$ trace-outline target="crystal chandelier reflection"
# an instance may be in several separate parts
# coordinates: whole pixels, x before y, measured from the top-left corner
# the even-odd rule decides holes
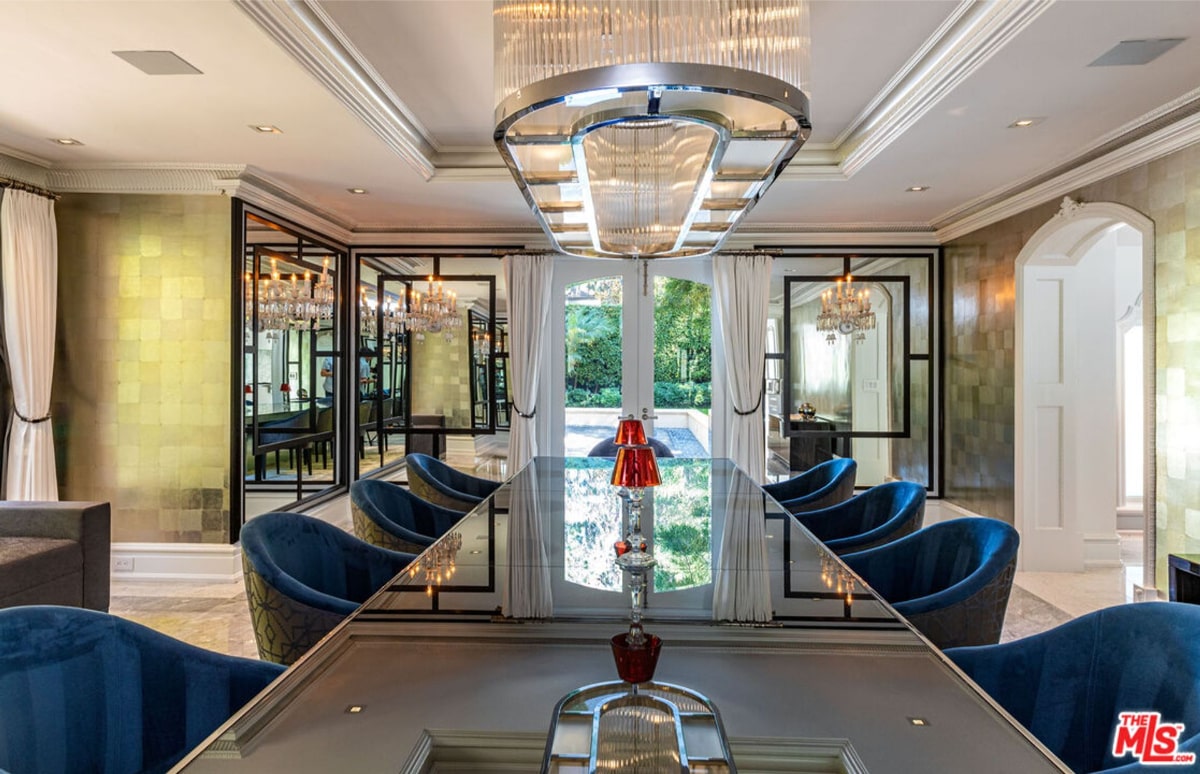
[[[418,573],[423,573],[427,595],[432,596],[434,587],[447,582],[453,577],[457,570],[456,563],[457,555],[463,546],[461,533],[454,531],[445,535],[433,545],[424,551],[419,561],[413,561],[408,568],[409,578],[415,578]]]
[[[821,310],[817,317],[817,331],[827,333],[826,341],[831,345],[837,342],[837,334],[852,335],[854,342],[865,340],[865,331],[874,329],[876,325],[876,316],[872,310],[869,289],[854,290],[852,275],[847,275],[844,280],[838,278],[834,289],[827,289],[821,295]]]
[[[269,340],[277,339],[279,332],[290,330],[309,330],[321,322],[332,320],[336,294],[331,276],[328,271],[329,259],[325,258],[321,275],[314,285],[310,271],[305,272],[302,280],[293,272],[289,280],[283,279],[277,265],[277,259],[271,258],[271,275],[258,281],[257,288],[249,271],[245,276],[245,317],[247,326],[253,326],[256,310],[258,323],[257,330],[266,333]]]
[[[368,339],[395,338],[405,330],[402,318],[402,312],[400,304],[395,300],[389,299],[384,302],[381,309],[375,299],[367,296],[367,292],[364,287],[360,292],[359,308],[360,312],[360,329],[361,335]]]
[[[419,342],[424,342],[426,333],[441,333],[447,343],[454,341],[455,331],[463,325],[462,317],[458,314],[457,301],[457,293],[443,289],[443,282],[430,275],[428,279],[428,289],[424,295],[415,290],[410,293],[406,305],[397,310],[399,321],[404,329],[414,334],[414,338]]]
[[[667,257],[708,254],[718,249],[793,157],[811,132],[805,92],[809,47],[807,3],[803,0],[560,0],[552,3],[523,0],[497,0],[494,4],[496,114],[495,142],[529,205],[555,247],[568,254],[592,257]]]

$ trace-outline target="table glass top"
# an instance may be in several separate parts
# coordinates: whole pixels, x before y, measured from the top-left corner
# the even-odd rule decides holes
[[[624,533],[618,489],[610,484],[613,459],[538,457],[470,513],[403,575],[359,610],[359,619],[443,618],[622,618],[630,612],[629,578],[615,564],[614,544]],[[803,627],[903,629],[907,627],[781,507],[728,459],[660,459],[662,484],[646,492],[642,522],[656,564],[649,576],[645,605],[647,620],[720,621]]]

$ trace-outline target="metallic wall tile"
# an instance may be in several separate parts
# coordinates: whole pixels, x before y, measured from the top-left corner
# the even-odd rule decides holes
[[[63,499],[106,500],[112,503],[114,541],[227,543],[228,519],[230,267],[229,263],[230,203],[222,197],[111,195],[67,195],[56,208],[60,248],[59,352],[56,361],[53,399],[62,467],[59,472]]]

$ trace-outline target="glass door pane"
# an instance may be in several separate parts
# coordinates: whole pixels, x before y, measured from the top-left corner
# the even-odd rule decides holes
[[[619,274],[575,281],[566,285],[563,327],[564,352],[562,389],[564,412],[563,444],[565,456],[587,456],[597,445],[614,436],[618,415],[622,414],[623,378],[624,279]]]
[[[665,444],[676,457],[711,457],[712,359],[712,331],[711,286],[707,283],[680,277],[659,275],[653,278],[653,362],[644,364],[652,374],[651,404],[653,417],[653,435]]]

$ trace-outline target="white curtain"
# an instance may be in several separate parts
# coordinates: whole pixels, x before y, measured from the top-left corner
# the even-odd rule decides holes
[[[503,264],[509,314],[509,362],[513,409],[510,433],[508,463],[510,474],[518,471],[537,454],[536,435],[537,396],[541,369],[541,355],[549,309],[553,262],[550,254],[518,254],[504,257]]]
[[[714,279],[722,337],[726,354],[728,390],[734,412],[730,420],[729,457],[758,483],[764,482],[766,465],[763,411],[764,390],[765,344],[772,259],[766,254],[722,254],[714,257]]]
[[[715,570],[712,613],[714,620],[749,622],[766,622],[772,620],[768,550],[766,542],[764,495],[761,489],[745,476],[734,475],[725,499],[724,520],[720,552]],[[714,490],[714,503],[719,494]]]
[[[52,428],[49,415],[54,359],[57,289],[57,238],[52,199],[27,192],[9,189],[0,202],[0,266],[2,289],[4,339],[15,408],[8,431],[8,442],[5,460],[5,498],[11,500],[58,500]]]
[[[543,510],[540,505],[537,471],[532,467],[509,481],[510,495],[508,515],[508,536],[505,559],[508,569],[508,579],[502,598],[502,615],[513,618],[550,618],[553,614],[550,562],[543,527]]]

